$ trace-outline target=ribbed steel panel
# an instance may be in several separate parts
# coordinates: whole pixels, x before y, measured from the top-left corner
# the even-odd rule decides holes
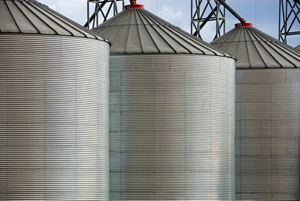
[[[0,176],[0,200],[109,200],[109,136],[109,80],[109,44],[103,41],[84,38],[52,35],[6,34],[1,33],[0,38]]]
[[[110,193],[110,200],[230,200],[234,200],[234,97],[235,69],[234,60],[226,57],[174,54],[135,54],[131,55],[112,55],[110,61]]]
[[[236,92],[236,138],[235,142],[236,152],[236,200],[241,201],[258,200],[263,201],[300,200],[299,180],[299,147],[300,83],[300,72],[298,69],[300,66],[300,53],[295,49],[250,26],[245,26],[240,25],[211,43],[224,51],[234,55],[237,59]]]
[[[132,9],[134,8],[125,10],[103,23],[93,30],[101,36],[107,38],[113,43],[111,47],[111,53],[116,54],[122,54],[126,53],[131,54],[144,53],[148,54],[159,53],[179,53],[186,54],[215,55],[228,57],[232,58],[232,56],[219,50],[203,41],[201,41],[177,27],[167,22],[144,9]]]
[[[236,79],[236,180],[236,200],[263,200],[270,201],[293,200],[300,200],[299,191],[299,149],[300,101],[300,71],[297,69],[263,69],[237,70]]]

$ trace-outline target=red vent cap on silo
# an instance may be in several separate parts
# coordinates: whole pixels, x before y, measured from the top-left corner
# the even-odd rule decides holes
[[[243,23],[239,23],[235,24],[235,26],[236,28],[241,27],[253,27],[253,23],[245,22],[241,22]]]
[[[143,9],[144,7],[144,5],[142,4],[138,4],[137,5],[136,0],[130,0],[131,5],[130,3],[130,5],[126,5],[125,7],[125,11],[127,9]]]

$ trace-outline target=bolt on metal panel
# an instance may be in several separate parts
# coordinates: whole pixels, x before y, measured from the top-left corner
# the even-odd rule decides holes
[[[251,24],[237,24],[235,28],[211,43],[222,50],[234,55],[237,59],[236,86],[236,135],[235,139],[236,151],[236,200],[264,200],[268,201],[287,200],[299,200],[299,113],[299,106],[300,90],[299,80],[300,54],[293,48],[284,44],[262,32],[256,29]]]
[[[110,156],[110,199],[117,200],[234,200],[234,88],[235,74],[234,60],[230,58],[193,55],[175,55],[165,54],[157,55],[153,54],[145,55],[136,54],[128,55],[112,55],[110,62]]]
[[[46,6],[34,0],[0,0],[0,7],[0,148],[0,200],[109,200],[109,151],[108,147],[109,107],[109,74],[108,70],[109,44],[102,38],[89,31]]]
[[[251,70],[237,70],[237,80],[241,80],[236,85],[241,94],[236,100],[236,104],[240,106],[240,110],[236,110],[236,123],[238,126],[236,138],[236,200],[299,200],[299,113],[299,93],[300,85],[296,78],[299,73],[297,69],[269,69],[265,70],[259,69],[253,69]],[[256,79],[265,73],[271,75],[273,79]]]
[[[109,75],[108,68],[109,46],[107,42],[98,40],[74,37],[14,34],[0,34],[0,42],[1,46],[0,55],[0,200],[109,200],[109,139],[108,135],[109,123],[108,113],[109,103]],[[45,43],[49,45],[45,49]]]

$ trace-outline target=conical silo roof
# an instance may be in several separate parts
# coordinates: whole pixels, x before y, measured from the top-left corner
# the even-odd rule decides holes
[[[35,0],[0,0],[0,33],[11,33],[34,34],[59,35],[64,36],[71,36],[89,38],[103,40],[103,39],[95,34],[51,9],[47,6],[42,4]]]
[[[111,41],[112,44],[111,49],[111,54],[120,54],[149,53],[153,54],[158,53],[175,54],[173,53],[186,54],[191,54],[210,55],[230,57],[232,58],[232,56],[219,50],[218,50],[207,43],[201,41],[177,27],[167,22],[146,10],[141,4],[127,6],[125,10],[97,27],[93,31]]]
[[[295,48],[298,50],[300,50],[300,45],[299,45]]]
[[[300,53],[293,48],[283,43],[264,33],[253,27],[252,23],[245,23],[241,24],[236,24],[235,28],[231,30],[227,33],[221,37],[210,43],[221,50],[230,53],[237,58],[236,68],[279,68],[283,67],[287,68],[300,67]]]

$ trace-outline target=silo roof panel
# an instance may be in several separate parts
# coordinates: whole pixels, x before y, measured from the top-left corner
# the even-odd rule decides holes
[[[150,53],[158,53],[156,52],[163,53],[175,53],[175,50],[171,49],[165,38],[163,38],[157,29],[156,26],[147,25],[145,26],[148,31],[148,33],[147,34],[142,36],[142,39],[148,41],[153,41],[155,45],[154,44],[151,48],[153,51]],[[147,47],[147,49],[150,49],[150,47]],[[147,53],[149,52],[145,52],[143,53]],[[148,36],[151,35],[151,37]]]
[[[69,30],[62,27],[68,27],[65,24],[61,25],[59,25],[63,22],[60,20],[56,20],[53,16],[41,9],[38,8],[40,7],[35,7],[35,5],[29,9],[31,9],[31,12],[35,13],[35,15],[39,16],[43,22],[47,22],[47,28],[56,31],[54,32],[60,35],[71,35],[70,31],[67,31]],[[44,27],[45,28],[46,30],[46,27]]]
[[[94,29],[95,32],[102,36],[107,38],[112,42],[111,51],[112,54],[137,53],[145,53],[188,54],[195,54],[206,55],[223,56],[233,58],[232,56],[219,50],[216,48],[194,37],[171,24],[165,21],[144,9],[129,8],[118,14]]]
[[[157,49],[157,45],[159,45],[155,43],[154,39],[153,37],[150,41],[149,38],[143,36],[147,36],[145,35],[149,34],[149,30],[153,28],[152,27],[148,25],[145,26],[138,26],[140,34],[140,39],[142,47],[142,51],[145,53],[155,53]]]
[[[14,20],[14,19],[6,5],[4,1],[0,1],[0,32],[19,32],[19,29],[17,25]]]
[[[281,46],[279,43],[275,43],[275,46],[278,48],[274,50],[276,50],[278,54],[282,54],[283,57],[279,57],[279,59],[282,59],[282,63],[283,62],[287,63],[282,65],[285,67],[289,67],[290,64],[290,67],[295,67],[298,63],[299,65],[299,55],[294,54],[291,52],[285,50],[285,46]]]
[[[257,43],[255,44],[259,44],[258,48],[257,48],[263,59],[265,64],[268,65],[270,66],[268,67],[282,67],[281,63],[280,62],[278,56],[280,56],[275,50],[270,47],[268,43]],[[256,58],[250,58],[252,60]]]
[[[247,43],[235,43],[236,46],[238,46],[238,55],[240,59],[240,64],[243,68],[244,67],[248,66],[250,62],[249,59],[248,51],[247,47]]]
[[[127,44],[128,38],[127,40],[129,33],[128,35],[130,27],[128,26],[122,26],[121,25],[120,30],[117,35],[117,41],[116,43],[112,43],[111,49],[115,49],[116,52],[126,52],[127,48]],[[126,45],[122,46],[118,46],[117,44],[119,43],[123,43]],[[119,37],[122,36],[124,37]]]
[[[96,39],[100,40],[104,40],[104,39],[67,18],[35,0],[0,0],[0,33],[12,33],[35,34],[58,35],[82,37]]]
[[[39,33],[39,32],[35,26],[30,22],[28,17],[24,17],[24,13],[28,13],[26,7],[24,10],[24,5],[19,2],[14,2],[16,3],[11,2],[7,2],[7,6],[9,9],[13,17],[16,24],[17,24],[20,31],[20,32],[25,33]],[[18,11],[21,10],[21,12]]]
[[[131,53],[137,53],[142,51],[142,49],[139,32],[138,27],[139,26],[133,25],[131,26],[129,26],[129,32],[127,40],[126,52]],[[131,41],[133,42],[128,42]]]
[[[97,34],[101,35],[109,35],[111,38],[116,39],[118,38],[118,36],[120,33],[122,29],[122,26],[118,26],[114,27],[114,29],[112,28],[113,29],[100,30],[103,32]]]
[[[22,18],[27,18],[28,20],[27,22],[31,25],[35,27],[38,31],[39,33],[46,34],[56,34],[56,32],[52,29],[50,28],[48,24],[50,22],[45,21],[44,16],[38,14],[29,8],[33,8],[31,7],[32,6],[28,7],[23,3],[17,2],[19,1],[14,2],[10,1],[6,1],[9,6],[11,11],[14,16],[19,14],[21,13],[24,15],[19,17]],[[16,20],[16,24],[17,22],[18,26],[22,26],[23,30],[20,28],[22,33],[24,33],[24,27],[28,26],[26,25],[28,24],[23,24],[21,25],[19,21]],[[11,8],[15,8],[14,10]]]
[[[236,67],[239,68],[291,68],[300,67],[300,52],[291,47],[260,31],[253,27],[241,26],[233,29],[221,37],[212,42],[211,44],[228,53],[231,54],[237,58]]]
[[[259,42],[255,41],[251,42],[252,41],[249,41],[247,47],[248,47],[247,51],[249,55],[248,56],[248,61],[250,62],[248,66],[250,65],[251,67],[256,68],[263,68],[261,67],[265,66],[264,59],[263,61],[262,56],[258,51],[259,48],[257,47],[261,45]],[[256,59],[249,60],[249,58],[254,58]]]
[[[295,48],[298,50],[300,50],[300,45],[299,45]]]
[[[158,25],[159,26],[155,26],[156,30],[161,37],[162,38],[163,38],[168,45],[167,46],[170,50],[170,51],[174,50],[174,52],[179,53],[190,53],[187,48],[183,45],[182,44],[181,38],[175,38],[175,36],[166,28],[164,26]]]

